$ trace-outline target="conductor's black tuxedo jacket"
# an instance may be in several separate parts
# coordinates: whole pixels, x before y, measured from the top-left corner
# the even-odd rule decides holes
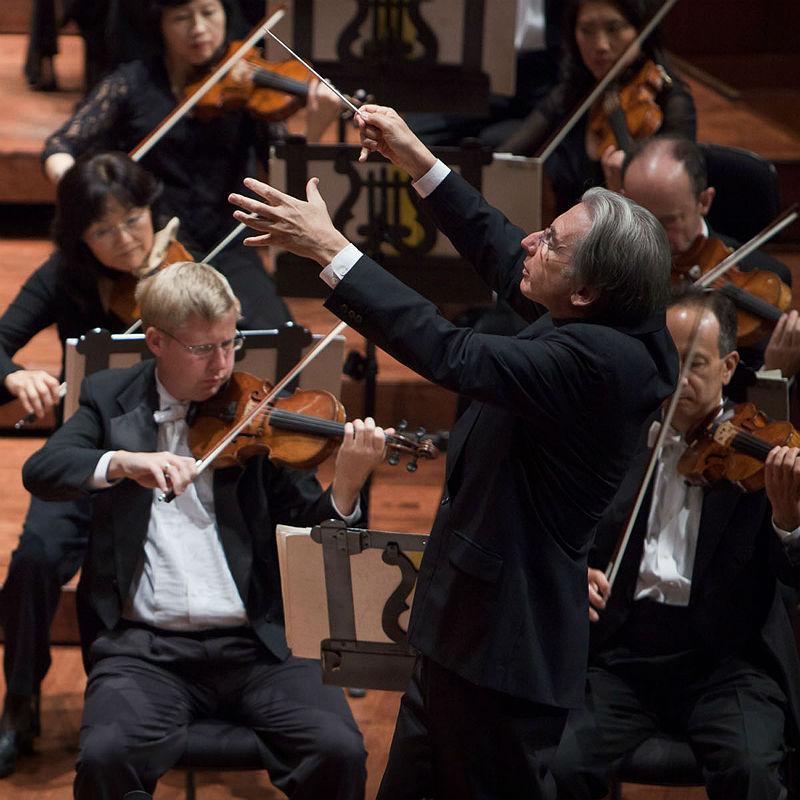
[[[112,630],[119,621],[137,567],[142,557],[154,492],[126,479],[105,490],[87,492],[85,487],[104,451],[156,452],[157,448],[157,427],[152,414],[158,407],[154,360],[147,360],[127,369],[106,370],[87,377],[82,384],[79,410],[23,466],[23,479],[27,489],[43,500],[63,500],[90,494],[92,506],[89,552],[82,573],[82,588],[105,629]],[[328,491],[323,492],[312,473],[276,467],[264,457],[251,458],[245,467],[214,470],[214,492],[216,520],[227,562],[255,632],[276,657],[283,660],[289,653],[284,633],[278,563],[274,530],[277,523],[308,526],[336,516]]]
[[[786,601],[800,581],[800,542],[784,545],[773,528],[771,507],[765,492],[744,493],[728,481],[721,481],[704,492],[687,616],[690,639],[697,650],[712,662],[734,655],[756,660],[783,688],[789,699],[795,726],[800,720],[800,664]],[[609,645],[630,614],[642,556],[652,495],[649,490],[634,525],[609,601],[591,632],[591,654],[597,655]],[[605,570],[620,533],[626,524],[649,459],[650,451],[644,447],[634,458],[616,496],[598,524],[589,560],[591,566]]]
[[[452,172],[424,202],[461,254],[474,264],[487,283],[534,323],[515,337],[484,335],[454,326],[441,317],[433,305],[366,257],[361,257],[328,298],[327,307],[396,358],[432,381],[475,399],[450,434],[445,491],[419,575],[410,625],[410,642],[424,654],[475,684],[541,703],[564,707],[582,704],[588,637],[586,559],[591,531],[610,500],[629,463],[641,425],[673,389],[677,375],[677,358],[662,314],[625,328],[600,319],[555,321],[518,292],[525,253],[519,244],[525,233],[489,206],[470,185]]]

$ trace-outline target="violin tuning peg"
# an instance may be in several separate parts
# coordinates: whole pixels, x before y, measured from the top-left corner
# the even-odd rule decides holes
[[[416,432],[415,435],[418,440],[420,440],[424,437],[427,432],[425,428],[423,427],[419,427]]]
[[[395,427],[396,432],[404,432],[407,428],[408,425],[407,420],[400,420]]]
[[[418,467],[417,461],[417,457],[415,455],[409,462],[406,466],[406,470],[411,473],[416,472]]]
[[[387,463],[391,465],[391,466],[395,466],[399,464],[400,458],[399,451],[394,450],[389,453],[386,459]]]

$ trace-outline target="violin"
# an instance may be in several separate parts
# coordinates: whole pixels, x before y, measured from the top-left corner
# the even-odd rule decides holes
[[[752,346],[769,334],[781,315],[791,308],[792,297],[791,288],[774,273],[767,270],[744,271],[734,266],[726,272],[725,277],[711,283],[710,287],[723,293],[733,301],[737,310],[737,345],[742,346]],[[732,253],[733,249],[717,238],[699,236],[687,251],[673,259],[672,280],[673,285],[696,281]]]
[[[753,492],[764,488],[764,463],[770,451],[777,446],[800,447],[800,435],[790,422],[772,420],[751,403],[744,403],[733,407],[731,415],[715,422],[708,420],[700,425],[686,437],[690,445],[679,460],[677,470],[692,485],[710,486],[723,479],[730,481],[746,492]]]
[[[596,104],[590,113],[587,122],[587,152],[596,161],[610,147],[628,152],[632,147],[634,140],[650,137],[660,129],[663,121],[663,113],[655,99],[665,87],[671,85],[672,80],[663,67],[651,60],[646,60],[639,70],[623,85],[608,91],[600,102]]]
[[[335,449],[344,435],[345,409],[335,396],[324,390],[297,390],[292,395],[278,398],[252,419],[215,457],[214,466],[220,468],[242,465],[253,455],[267,455],[272,462],[299,469],[309,469],[323,462]],[[198,460],[216,448],[234,426],[246,417],[271,391],[272,385],[246,372],[234,372],[225,387],[213,397],[194,407],[189,418],[188,446]],[[388,463],[397,464],[402,451],[412,456],[406,469],[416,471],[418,458],[435,459],[439,451],[421,430],[416,436],[401,433],[386,436],[386,447],[391,453]]]
[[[247,70],[233,70],[227,73],[198,100],[193,109],[194,116],[205,120],[214,119],[225,113],[237,111],[246,108],[253,116],[266,121],[280,121],[286,119],[305,103],[308,97],[310,72],[303,64],[294,59],[283,61],[269,61],[260,56],[258,49],[254,47],[243,56],[239,63],[247,65]],[[206,80],[204,76],[185,87],[185,96],[192,96]],[[233,55],[242,43],[237,41],[230,44],[223,60]],[[356,104],[366,102],[366,95],[359,90],[356,98],[348,98]]]

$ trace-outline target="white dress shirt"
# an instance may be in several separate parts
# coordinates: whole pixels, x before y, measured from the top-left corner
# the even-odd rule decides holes
[[[143,556],[135,574],[128,599],[123,610],[123,617],[168,630],[196,630],[247,625],[245,607],[229,569],[216,524],[212,470],[205,470],[171,503],[158,502],[159,490],[154,490]],[[158,449],[184,456],[192,456],[187,443],[188,427],[184,418],[188,403],[179,403],[156,378],[161,410],[153,416],[167,418],[158,427]]]
[[[517,0],[517,12],[515,32],[515,47],[517,51],[537,51],[545,49],[546,43],[544,0]]]
[[[649,599],[670,605],[687,606],[689,602],[704,493],[702,487],[690,486],[677,471],[677,464],[687,447],[682,435],[671,428],[666,437],[657,466],[645,541],[634,596],[634,600]],[[784,531],[773,523],[773,529],[785,545],[795,541],[800,537],[800,528],[790,531]],[[650,431],[651,440],[655,438],[659,425],[656,421]],[[730,413],[726,411],[717,416],[717,421]]]
[[[681,434],[670,428],[658,461],[644,547],[634,597],[635,601],[646,598],[671,605],[688,606],[703,498],[702,487],[689,486],[677,470],[677,464],[687,447]]]

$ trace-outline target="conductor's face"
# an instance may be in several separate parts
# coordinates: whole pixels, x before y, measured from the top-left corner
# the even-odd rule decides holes
[[[234,309],[215,322],[208,322],[198,317],[190,317],[186,323],[171,330],[149,327],[146,334],[148,345],[156,357],[158,377],[170,394],[180,401],[203,401],[214,395],[228,379],[233,371],[235,350],[239,348],[241,340],[236,329],[237,314]]]
[[[522,240],[521,245],[528,252],[524,262],[522,278],[519,285],[521,293],[526,297],[546,307],[554,318],[575,317],[577,310],[573,300],[577,287],[573,275],[572,261],[575,249],[591,228],[591,219],[584,205],[578,204],[556,218],[547,229],[530,234]]]

